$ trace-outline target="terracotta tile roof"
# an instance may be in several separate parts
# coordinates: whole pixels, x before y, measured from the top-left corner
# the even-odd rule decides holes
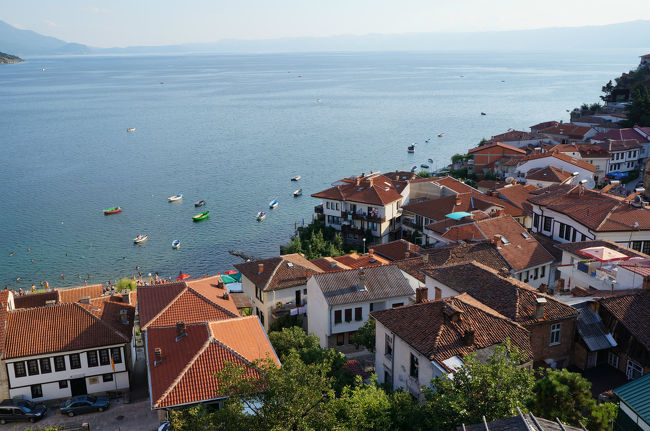
[[[520,209],[523,213],[530,214],[532,209],[527,199],[532,196],[532,191],[539,189],[533,185],[512,184],[495,190],[499,198],[506,201]]]
[[[635,338],[649,350],[650,350],[650,318],[650,290],[641,290],[636,293],[627,295],[601,299],[600,302],[601,306],[612,314]]]
[[[584,143],[582,144],[575,144],[579,151],[583,159],[594,159],[598,158],[605,159],[609,159],[611,156],[609,151],[605,150],[596,144],[590,144]]]
[[[526,151],[500,142],[493,142],[481,146],[475,147],[469,150],[468,149],[468,154],[479,153],[484,151],[495,147],[499,147],[505,150],[508,150],[512,152],[522,154],[526,154]]]
[[[417,245],[402,239],[397,239],[399,240],[392,241],[382,244],[377,244],[372,246],[374,253],[392,261],[403,259],[406,253],[417,255],[421,248]]]
[[[224,299],[223,295],[226,290],[218,287],[218,284],[221,279],[219,275],[191,280],[185,280],[188,287],[209,301],[226,310],[229,311],[235,315],[238,315],[238,308],[232,298]]]
[[[491,137],[491,141],[498,142],[520,141],[531,140],[539,139],[539,135],[528,132],[522,131],[513,130],[497,135]]]
[[[556,121],[547,121],[545,122],[539,123],[535,125],[530,127],[531,130],[533,130],[537,131],[545,129],[549,127],[552,127],[560,125],[560,123]]]
[[[377,255],[368,253],[363,255],[356,253],[351,253],[346,255],[334,257],[326,257],[312,260],[311,263],[318,267],[321,272],[328,272],[352,269],[363,267],[364,268],[384,265],[391,262],[387,259]]]
[[[14,305],[16,309],[28,308],[41,307],[45,306],[47,301],[53,300],[58,303],[59,301],[59,294],[57,290],[52,290],[52,291],[40,293],[32,294],[27,294],[19,296],[17,295],[14,296]]]
[[[506,208],[507,203],[484,195],[477,192],[472,193],[465,193],[454,196],[443,197],[403,206],[403,211],[416,214],[436,221],[443,220],[447,214],[455,212],[470,212],[474,210],[480,210],[488,212],[491,210],[497,211]],[[514,208],[517,212],[520,210]]]
[[[526,173],[526,181],[540,181],[556,183],[560,183],[566,180],[572,176],[572,173],[557,167],[550,165],[549,166],[531,169]]]
[[[440,185],[448,188],[458,193],[476,193],[477,191],[476,189],[454,178],[449,176],[433,178],[434,182]]]
[[[103,288],[102,284],[93,284],[95,285],[82,286],[69,288],[59,289],[59,302],[66,303],[77,302],[80,298],[85,297],[95,298],[103,295]]]
[[[137,298],[138,310],[140,318],[140,324],[143,328],[175,298],[187,288],[185,282],[178,282],[159,285],[149,286],[142,286],[137,289]]]
[[[581,160],[571,157],[566,154],[562,153],[546,152],[548,153],[544,153],[533,155],[529,155],[522,159],[522,163],[531,160],[543,159],[547,158],[549,159],[548,163],[552,165],[554,158],[561,161],[571,164],[575,166],[591,172],[595,172],[595,166]]]
[[[357,375],[365,379],[367,377],[367,373],[364,370],[361,364],[358,360],[354,360],[352,359],[347,361],[346,361],[344,365],[343,366],[346,370],[350,371],[352,374]]]
[[[312,276],[318,287],[322,292],[328,304],[333,305],[338,305],[414,295],[414,291],[397,266],[393,265],[386,265],[364,269],[365,279],[365,289],[360,288],[360,270],[352,270],[319,274]]]
[[[608,231],[629,231],[634,229],[645,230],[650,230],[650,208],[637,207],[625,202],[623,198],[606,193],[599,192],[570,185],[555,185],[533,192],[534,196],[528,199],[531,203],[548,208],[554,211],[564,214],[585,226],[593,230],[601,232]],[[639,224],[635,227],[635,222]]]
[[[75,350],[80,350],[110,345],[129,343],[129,338],[116,331],[108,324],[77,303],[67,303],[54,306],[16,310],[8,313],[5,346],[5,359]]]
[[[538,131],[542,134],[555,135],[567,136],[572,138],[583,139],[586,134],[591,130],[591,127],[583,126],[579,126],[574,124],[568,123],[561,123],[556,125],[544,128]]]
[[[503,343],[507,338],[520,349],[527,359],[532,359],[532,349],[530,344],[529,333],[526,329],[494,310],[476,300],[466,293],[453,297],[374,312],[372,316],[389,330],[393,332],[417,351],[449,372],[454,371],[443,362],[454,356],[461,358],[471,352]],[[466,331],[474,331],[474,343],[468,346],[464,338]],[[454,322],[451,316],[458,312],[461,318]]]
[[[487,180],[481,180],[477,182],[477,188],[480,189],[494,190],[503,187],[507,184],[505,181]]]
[[[392,181],[386,176],[379,174],[373,174],[359,179],[359,184],[353,183],[347,183],[333,187],[311,195],[313,197],[341,201],[348,201],[371,204],[371,205],[384,206],[403,198],[396,188]]]
[[[450,227],[446,232],[441,235],[444,239],[455,242],[464,241],[477,241],[486,239],[480,230],[477,225],[472,222],[468,223],[466,222],[465,224],[461,224],[454,226]]]
[[[550,296],[539,292],[525,283],[511,277],[503,277],[495,270],[477,262],[424,270],[427,275],[444,284],[459,293],[468,293],[472,297],[511,319],[525,326],[539,322],[535,316],[536,298],[545,298],[547,302],[544,308],[544,321],[553,321],[576,317],[579,313],[573,307],[566,305]]]
[[[562,251],[555,246],[562,244],[560,242],[556,241],[551,238],[541,234],[542,233],[537,233],[529,232],[529,234],[533,236],[544,248],[553,257],[556,262],[562,262]]]
[[[279,365],[279,361],[256,316],[249,316],[218,322],[209,322],[198,324],[186,325],[187,335],[177,340],[176,326],[151,328],[147,332],[147,345],[151,390],[152,408],[156,409],[191,404],[225,397],[227,394],[220,392],[219,383],[215,376],[228,362],[243,365],[248,365],[258,359],[269,358]],[[154,364],[156,347],[161,349],[162,362]],[[247,368],[249,376],[259,376],[256,371]]]
[[[595,144],[601,147],[604,151],[615,152],[625,151],[633,149],[638,149],[642,148],[642,146],[637,139],[627,139],[625,140],[607,140],[605,143]]]
[[[618,263],[618,266],[635,273],[640,275],[646,277],[650,276],[650,257],[648,258],[633,258],[627,261],[622,261]]]
[[[237,308],[237,309],[248,308],[252,307],[253,305],[251,298],[245,293],[243,292],[231,292],[230,295]]]
[[[554,246],[562,251],[566,251],[580,257],[578,251],[590,247],[606,247],[631,257],[635,257],[648,258],[649,256],[640,252],[627,247],[622,246],[612,241],[606,240],[588,240],[590,241],[585,241],[565,243],[558,243]]]
[[[241,273],[258,287],[265,291],[269,291],[306,284],[308,278],[314,274],[322,271],[319,267],[298,254],[291,254],[272,258],[246,262],[234,265]],[[258,273],[260,264],[264,265],[262,273]]]
[[[91,299],[89,304],[77,303],[92,314],[111,326],[113,329],[121,334],[130,341],[132,337],[132,332],[135,316],[135,306],[129,302],[124,302],[124,297],[121,295],[108,295],[97,298]],[[126,319],[121,318],[124,312],[126,316]]]
[[[633,128],[625,128],[621,129],[612,129],[606,132],[600,132],[590,138],[591,141],[598,141],[615,140],[619,141],[623,140],[634,139],[641,143],[646,143],[650,142],[650,140]]]
[[[1,358],[5,351],[6,327],[7,323],[7,318],[9,307],[10,295],[14,297],[13,293],[4,289],[3,291],[0,291],[0,356]]]
[[[431,223],[425,226],[425,229],[435,232],[439,234],[443,234],[448,231],[451,227],[462,225],[466,225],[471,222],[475,220],[481,220],[491,217],[486,213],[479,210],[470,211],[471,217],[465,217],[459,220],[455,220],[450,218],[446,218],[437,222]],[[456,241],[458,239],[453,239]]]

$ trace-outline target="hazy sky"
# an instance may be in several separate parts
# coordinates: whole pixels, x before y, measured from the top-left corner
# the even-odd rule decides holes
[[[650,18],[650,0],[623,0],[615,2],[599,0],[322,0],[108,0],[102,2],[83,0],[0,0],[0,19],[12,25],[69,41],[100,47],[176,44],[190,42],[215,42],[222,39],[266,39],[284,37],[325,36],[348,34],[430,32],[447,32],[520,29],[566,26],[598,25]]]

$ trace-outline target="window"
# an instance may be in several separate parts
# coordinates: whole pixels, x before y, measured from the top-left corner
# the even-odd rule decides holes
[[[76,369],[81,368],[80,354],[71,354],[69,357],[71,369]]]
[[[339,210],[339,203],[336,203],[336,210]]]
[[[616,354],[612,352],[608,352],[608,364],[613,367],[617,369],[618,369],[619,365],[619,356]]]
[[[646,254],[650,254],[650,241],[644,241],[643,244],[643,248],[642,252]]]
[[[535,213],[534,216],[534,220],[533,224],[536,229],[539,230],[540,224],[540,215]]]
[[[586,241],[586,236],[583,234],[581,234],[581,241]]]
[[[398,302],[400,303],[394,303],[392,306],[392,308],[400,307],[404,305],[403,302]]]
[[[25,362],[21,361],[22,362],[17,362],[13,364],[14,366],[14,373],[16,377],[22,377],[26,376],[26,373]]]
[[[40,361],[40,367],[41,373],[45,374],[47,373],[51,373],[51,367],[50,358],[41,358]]]
[[[635,379],[642,376],[643,374],[643,369],[640,364],[632,360],[628,359],[627,363],[627,367],[626,374],[629,380]]]
[[[351,322],[352,320],[352,309],[350,308],[346,309],[345,310],[345,321],[347,322]]]
[[[264,314],[261,310],[259,313],[259,317],[262,325],[264,325],[265,320],[264,319]]]
[[[374,303],[370,303],[369,306],[369,308],[370,312],[374,311]]]
[[[99,365],[97,351],[89,351],[87,352],[86,353],[87,357],[88,367],[95,367]]]
[[[542,266],[540,269],[540,278],[544,278],[545,276],[545,266]]]
[[[356,307],[355,310],[355,321],[361,321],[362,319],[362,308],[360,307]]]
[[[553,219],[550,217],[544,217],[543,228],[543,230],[549,232],[551,231],[552,223]]]
[[[108,349],[101,349],[100,351],[99,349],[100,364],[103,365],[110,365],[110,360],[109,353]]]
[[[416,379],[418,378],[418,368],[419,370],[418,358],[412,353],[410,353],[410,376]]]
[[[113,348],[111,348],[111,355],[115,364],[122,363],[122,361],[121,348],[117,347]]]
[[[435,291],[435,299],[437,300],[442,298],[442,293],[440,288],[436,287],[434,287]]]
[[[108,373],[110,374],[104,374],[102,377],[103,382],[109,382],[113,381],[114,377],[112,373]]]
[[[340,310],[335,310],[334,314],[334,318],[335,324],[340,324],[342,321],[342,311]]]
[[[638,251],[641,251],[642,247],[642,242],[640,241],[634,241],[632,242],[632,246],[631,248]]]
[[[32,375],[37,375],[39,374],[39,370],[38,361],[36,360],[28,360],[27,363],[28,374],[31,376]]]
[[[529,281],[529,271],[528,269],[525,273],[524,280],[522,281],[527,282]]]
[[[550,345],[559,345],[560,343],[560,339],[561,325],[562,324],[559,323],[551,325],[550,341]]]
[[[388,335],[390,334],[385,334],[385,356],[390,357],[388,358],[392,357],[392,350],[393,352],[392,345],[392,338]]]
[[[60,390],[68,387],[68,381],[66,380],[62,380],[58,382]]]
[[[43,396],[42,388],[40,384],[36,384],[31,386],[31,391],[32,399],[39,398]]]
[[[536,280],[538,279],[539,275],[539,268],[535,268],[534,270],[533,279]]]
[[[565,230],[566,225],[564,223],[560,223],[559,232],[559,236],[560,238],[564,238]]]
[[[330,209],[330,202],[326,202],[326,209]]]
[[[55,371],[66,371],[65,358],[64,356],[55,356],[54,359]]]
[[[337,334],[336,339],[336,344],[337,346],[341,346],[344,345],[344,335],[342,332],[341,334]]]

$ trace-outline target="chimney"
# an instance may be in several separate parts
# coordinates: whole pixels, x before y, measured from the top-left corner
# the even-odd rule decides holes
[[[47,300],[45,303],[46,307],[53,307],[55,305],[56,301],[57,300]]]
[[[223,299],[226,300],[230,299],[229,298],[229,293],[226,289],[226,291],[224,291],[223,295]]]
[[[547,293],[548,289],[547,285],[544,283],[543,283],[539,286],[538,291],[542,293]]]
[[[375,178],[369,178],[368,182],[369,186],[369,187],[373,187],[374,179]]]
[[[621,183],[617,180],[613,180],[609,182],[611,183],[607,185],[602,189],[600,191],[601,193],[605,193],[607,192],[616,186],[617,186]]]
[[[371,257],[373,257],[374,253],[374,249],[370,248],[369,250],[368,248],[368,255]]]
[[[410,257],[410,253],[407,249],[404,253],[404,259],[408,259]]]
[[[221,280],[219,280],[217,284],[217,288],[221,289],[225,289],[225,283]]]
[[[358,177],[355,179],[355,183],[358,187],[360,185],[361,179],[362,178]]]
[[[84,304],[90,304],[90,296],[84,296],[79,298],[78,302]]]
[[[122,296],[122,302],[128,304],[130,304],[130,294],[128,293],[123,293]]]
[[[467,346],[471,346],[474,344],[475,338],[475,331],[472,329],[467,329],[469,330],[465,330],[463,338],[464,341]]]
[[[544,317],[544,307],[547,302],[547,300],[543,297],[537,297],[536,300],[535,319],[543,319]]]
[[[428,264],[429,258],[429,257],[428,253],[423,253],[422,256],[422,261],[424,264]]]
[[[365,272],[363,268],[364,267],[360,267],[359,270],[358,279],[359,277],[359,290],[363,291],[367,291],[366,284]]]
[[[264,270],[264,265],[263,263],[259,263],[258,266],[258,272],[256,273],[261,274],[262,274]]]
[[[162,362],[162,352],[161,348],[155,348],[154,351],[154,358],[155,356],[154,363],[154,367],[160,365]]]
[[[458,196],[456,196],[455,205],[458,206],[462,204],[462,199]]]
[[[419,304],[420,303],[426,302],[428,298],[428,288],[424,287],[420,287],[416,288],[416,298],[415,302]]]
[[[183,321],[180,321],[176,322],[176,342],[177,342],[181,339],[187,335],[185,324]]]
[[[636,188],[635,191],[625,198],[625,202],[627,202],[628,203],[633,201],[635,197],[645,192],[645,189],[642,187],[638,187],[640,188]]]
[[[501,236],[502,235],[496,234],[493,236],[492,243],[497,246],[501,246],[502,245]]]
[[[649,276],[645,276],[647,277],[644,277],[642,287],[643,290],[650,290],[650,278]]]

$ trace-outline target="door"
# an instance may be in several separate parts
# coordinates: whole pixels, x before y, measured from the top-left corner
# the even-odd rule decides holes
[[[298,291],[297,289],[295,293],[296,307],[300,307],[302,305],[301,300],[301,290],[299,289]]]
[[[86,380],[85,378],[80,378],[76,379],[70,379],[71,396],[84,395],[88,394],[87,393]]]

